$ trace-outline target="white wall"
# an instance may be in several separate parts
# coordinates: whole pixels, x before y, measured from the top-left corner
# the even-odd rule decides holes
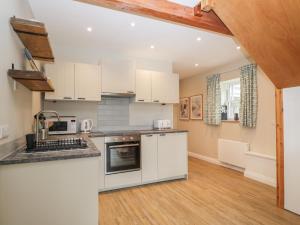
[[[27,0],[1,0],[0,15],[0,32],[1,36],[0,47],[1,51],[0,52],[1,56],[0,61],[0,126],[5,124],[9,125],[10,134],[9,138],[0,140],[0,144],[2,144],[24,135],[31,130],[32,118],[32,107],[31,109],[32,101],[31,92],[20,84],[17,84],[17,89],[13,90],[13,80],[7,76],[7,70],[11,68],[11,64],[14,63],[16,69],[23,69],[23,46],[20,42],[17,36],[10,26],[9,19],[13,16],[30,19],[33,17]]]
[[[259,67],[257,72],[258,92],[258,104],[257,127],[252,129],[240,127],[240,123],[222,122],[220,126],[210,126],[205,124],[204,121],[194,120],[183,121],[178,119],[178,106],[174,112],[174,118],[177,117],[177,125],[176,123],[177,128],[189,130],[189,151],[198,154],[216,159],[218,155],[218,148],[217,144],[219,138],[245,142],[250,144],[250,151],[275,157],[276,153],[276,133],[275,110],[275,87],[273,84]],[[250,63],[246,60],[239,63],[221,68],[206,74],[194,76],[180,81],[180,97],[188,97],[199,94],[204,94],[204,107],[206,100],[206,77],[212,74],[226,72],[245,64]],[[230,73],[222,74],[221,76],[221,80],[239,77],[239,70]]]

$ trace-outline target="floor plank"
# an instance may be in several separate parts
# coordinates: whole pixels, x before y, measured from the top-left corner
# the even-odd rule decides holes
[[[149,185],[117,191],[103,193],[99,194],[100,214],[100,224],[103,225],[228,225],[262,225],[300,225],[300,216],[278,208],[276,206],[276,189],[254,181],[244,177],[242,173],[196,159],[189,158],[189,179],[161,183]]]

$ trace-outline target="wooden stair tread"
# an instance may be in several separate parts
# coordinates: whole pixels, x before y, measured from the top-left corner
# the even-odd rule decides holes
[[[12,17],[10,21],[11,24],[14,30],[18,35],[20,39],[24,45],[29,51],[34,59],[45,61],[47,61],[54,62],[54,58],[53,54],[48,37],[48,34],[45,27],[43,23],[34,21],[21,19],[13,17]]]
[[[32,91],[51,92],[55,91],[54,90],[53,86],[50,80],[48,80],[46,76],[41,72],[37,71],[36,71],[16,70],[8,70],[8,75]]]

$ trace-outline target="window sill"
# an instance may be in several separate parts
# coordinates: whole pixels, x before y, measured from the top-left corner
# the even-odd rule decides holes
[[[224,123],[222,122],[229,123],[240,123],[240,121],[238,120],[223,120],[220,122]]]

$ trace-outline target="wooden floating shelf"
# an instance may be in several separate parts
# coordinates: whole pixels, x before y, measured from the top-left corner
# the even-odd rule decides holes
[[[9,69],[11,70],[8,70],[8,75],[26,87],[32,91],[47,92],[54,92],[54,89],[52,85],[50,80],[48,80],[46,76],[41,72],[37,71],[15,70]]]
[[[48,37],[48,33],[47,32],[44,24],[43,23],[34,21],[21,19],[14,17],[12,17],[10,21],[11,24],[14,30],[18,35],[23,44],[29,51],[34,59],[43,61],[54,62],[54,58]]]

